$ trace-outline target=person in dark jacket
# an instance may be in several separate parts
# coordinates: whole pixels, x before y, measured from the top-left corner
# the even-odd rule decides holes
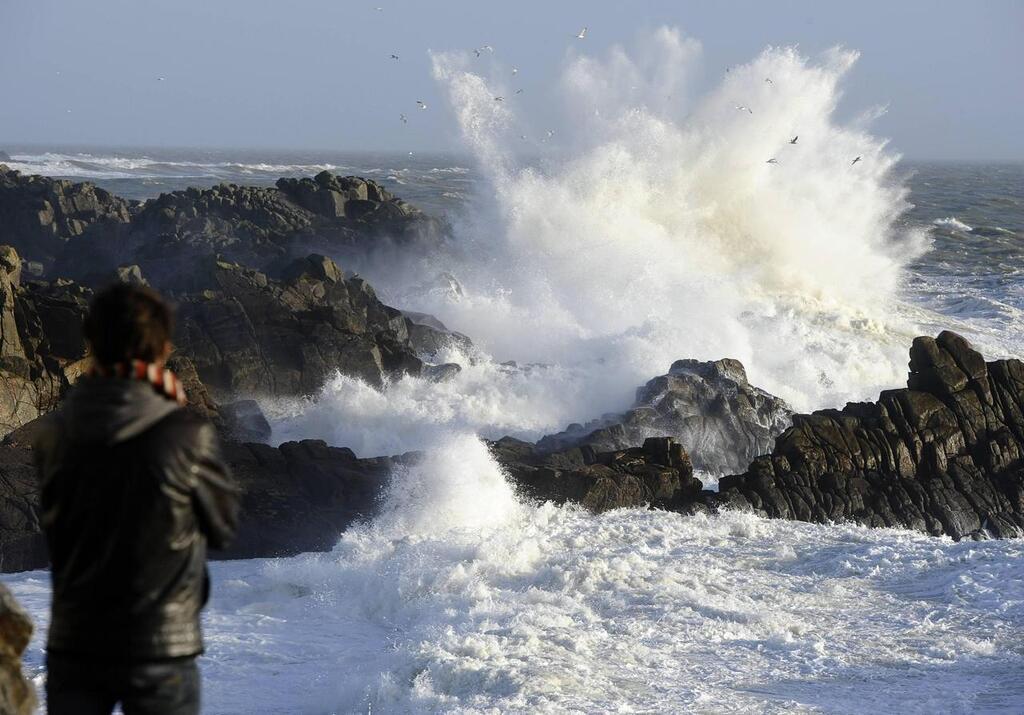
[[[172,312],[155,291],[119,284],[94,296],[84,328],[94,362],[92,371],[78,380],[60,408],[47,418],[34,444],[42,486],[42,523],[50,550],[53,596],[47,647],[47,700],[50,713],[110,713],[119,702],[125,713],[199,713],[199,677],[195,658],[203,651],[199,614],[209,595],[206,548],[224,548],[236,530],[239,493],[221,458],[214,426],[186,409],[182,387],[164,365],[171,351]]]

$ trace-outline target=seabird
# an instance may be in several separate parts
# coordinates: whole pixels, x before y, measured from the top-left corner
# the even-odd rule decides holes
[[[746,111],[751,114],[752,114],[752,110],[750,108],[743,105],[736,105],[736,109],[740,111]]]
[[[553,136],[555,132],[553,130],[549,130],[546,132],[546,136],[549,138]]]
[[[512,73],[513,75],[517,75],[518,73],[518,69],[517,67],[513,67],[512,69]]]
[[[798,136],[799,135],[795,136],[788,142],[793,145],[797,144]]]
[[[770,158],[770,159],[766,161],[766,163],[773,164],[778,164],[779,162],[774,158]]]
[[[521,134],[520,136],[521,140],[526,140],[527,138],[528,137],[524,134]]]
[[[504,101],[504,97],[502,96],[495,96],[494,99],[497,102],[502,102]]]
[[[391,59],[395,60],[399,60],[399,56],[395,54],[391,54],[390,57]]]
[[[764,81],[769,84],[774,84],[772,79],[767,77],[766,77]]]
[[[588,29],[585,25],[581,30],[576,37],[576,38],[581,40],[585,39],[586,33]]]
[[[861,156],[857,156],[851,163],[851,165],[858,163],[861,159]]]
[[[515,94],[521,94],[523,91],[524,90],[520,88],[515,91]]]
[[[157,77],[157,81],[165,81],[165,78],[161,76],[159,77]]]
[[[403,113],[400,114],[400,119],[403,123],[407,123],[408,121],[407,116]]]
[[[415,101],[421,110],[426,110],[427,108],[427,104],[420,100]]]

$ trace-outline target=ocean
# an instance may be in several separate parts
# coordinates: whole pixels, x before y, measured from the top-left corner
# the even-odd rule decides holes
[[[840,406],[904,384],[911,338],[953,328],[992,358],[1024,356],[1024,164],[906,162],[860,126],[838,125],[831,115],[845,63],[813,68],[789,51],[769,51],[685,111],[651,105],[606,106],[579,119],[572,137],[528,129],[471,73],[446,56],[435,57],[435,77],[446,88],[467,148],[464,155],[3,146],[19,171],[92,181],[125,197],[144,200],[165,191],[223,182],[270,185],[280,176],[308,176],[323,170],[374,178],[405,199],[450,221],[454,245],[434,253],[385,254],[346,259],[394,306],[433,313],[476,342],[476,353],[441,356],[465,365],[457,379],[441,385],[406,377],[377,390],[340,374],[311,399],[259,400],[273,422],[275,442],[314,436],[366,456],[424,449],[424,462],[394,476],[378,517],[343,534],[332,553],[212,564],[215,595],[205,616],[204,699],[209,713],[407,712],[1012,713],[1024,708],[1024,540],[954,543],[906,531],[771,521],[739,512],[707,517],[628,509],[599,515],[520,500],[480,439],[511,435],[531,439],[630,405],[634,389],[680,358],[739,358],[754,382],[803,410]],[[4,577],[40,626],[25,660],[40,686],[49,590],[45,571]],[[592,63],[573,68],[574,86],[585,90],[609,68]],[[734,92],[744,81],[755,112],[735,112]],[[803,125],[797,145],[779,140]]]

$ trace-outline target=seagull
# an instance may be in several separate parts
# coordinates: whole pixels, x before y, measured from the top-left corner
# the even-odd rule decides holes
[[[392,54],[391,53],[390,58],[394,60],[399,60],[399,56],[396,54]]]
[[[764,81],[769,84],[774,84],[773,80],[770,78],[766,77]]]
[[[861,160],[861,156],[857,156],[851,163],[851,165],[853,165],[857,163]]]
[[[518,88],[515,92],[516,95],[523,93],[523,89],[521,87],[519,90]]]
[[[494,99],[494,101],[498,102],[502,102],[504,101],[504,97],[502,96],[495,96]]]
[[[379,12],[381,12],[385,9],[382,7],[376,7],[375,10]]]
[[[485,45],[481,47],[474,50],[476,57],[480,57],[484,51],[493,52],[494,50],[492,46],[488,45]]]
[[[527,138],[528,137],[524,134],[521,134],[520,137],[521,140],[526,140]]]
[[[400,119],[402,122],[404,124],[408,122],[407,116],[403,113],[400,114]]]
[[[581,40],[585,39],[586,34],[588,29],[585,25],[581,30],[576,36],[576,38]]]
[[[415,101],[421,110],[426,110],[427,108],[427,104],[420,100]]]
[[[413,151],[409,151],[408,154],[409,156],[413,156],[414,152]]]
[[[771,164],[778,164],[779,162],[774,158],[770,158],[770,159],[766,161],[766,163]]]
[[[165,78],[161,76],[159,77],[157,77],[157,81],[165,81]]]
[[[517,67],[513,67],[512,69],[512,73],[513,75],[517,75],[518,73],[518,69]]]
[[[553,130],[549,130],[546,132],[546,136],[549,138],[553,136],[555,132]]]
[[[743,105],[736,105],[736,110],[742,111],[746,111],[751,114],[753,113],[751,109],[750,108]]]
[[[793,145],[797,144],[798,136],[799,135],[795,136],[788,142],[792,145]]]

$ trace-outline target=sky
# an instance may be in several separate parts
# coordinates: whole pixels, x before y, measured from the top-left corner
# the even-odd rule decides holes
[[[753,59],[764,47],[797,44],[810,58],[837,44],[862,53],[847,83],[839,112],[851,116],[875,106],[888,106],[872,132],[890,138],[895,149],[910,159],[1024,159],[1024,0],[804,2],[537,1],[493,2],[482,0],[291,0],[102,0],[0,0],[0,145],[65,145],[446,151],[459,149],[457,126],[431,73],[430,52],[494,47],[484,61],[518,67],[524,109],[543,117],[556,79],[572,55],[582,53],[604,56],[614,45],[628,46],[660,26],[674,27],[700,42],[706,83],[718,82],[725,67]],[[574,38],[582,26],[589,28],[584,41]],[[416,111],[416,99],[428,103],[428,111]]]

